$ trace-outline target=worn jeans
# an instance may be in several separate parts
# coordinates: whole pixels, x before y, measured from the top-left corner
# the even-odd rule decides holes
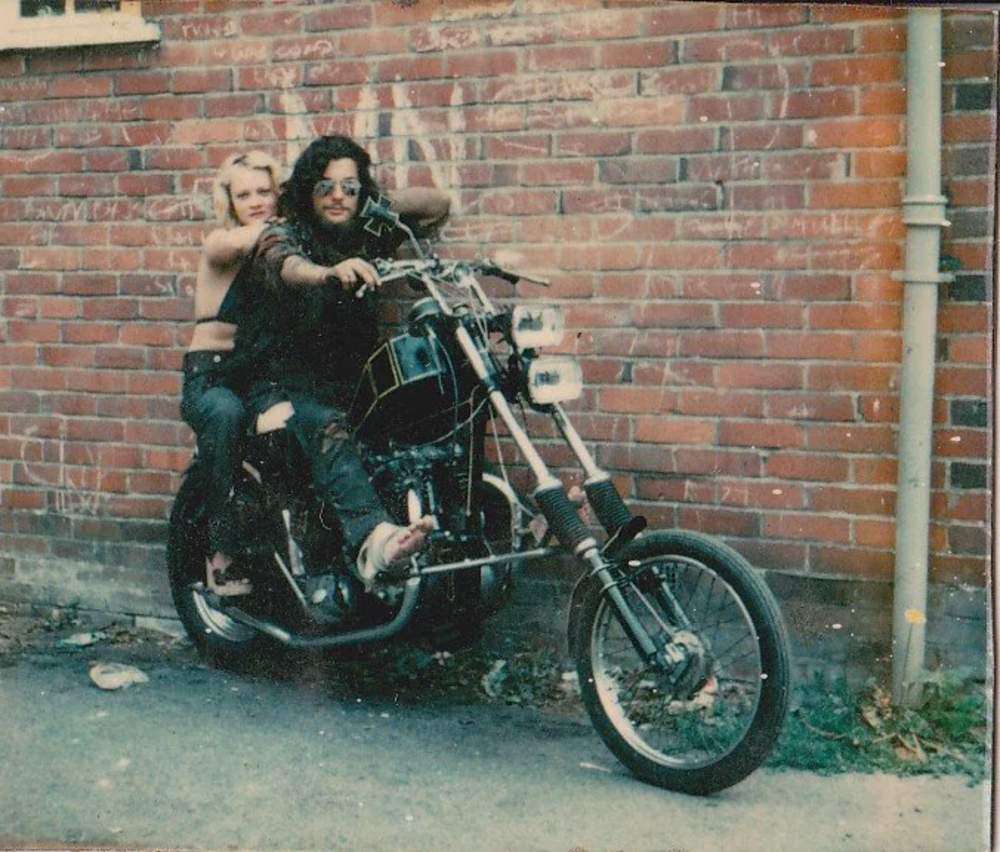
[[[345,548],[352,558],[356,555],[367,537],[377,524],[392,521],[381,502],[362,463],[356,444],[350,434],[344,411],[338,407],[325,404],[308,395],[291,394],[295,412],[286,426],[299,442],[309,461],[314,491],[318,498],[332,506],[344,532]]]
[[[199,457],[205,469],[207,486],[206,500],[209,552],[234,553],[239,543],[239,536],[234,526],[229,504],[234,488],[235,473],[243,458],[249,415],[241,396],[226,383],[224,371],[218,369],[226,354],[202,351],[190,353],[184,358],[184,380],[180,409],[181,415],[197,435]]]

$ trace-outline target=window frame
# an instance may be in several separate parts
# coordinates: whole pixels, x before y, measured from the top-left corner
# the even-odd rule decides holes
[[[143,19],[141,0],[121,0],[118,11],[76,12],[74,0],[66,0],[66,12],[61,15],[30,17],[21,17],[20,0],[0,0],[0,21],[8,22],[0,30],[0,52],[18,50],[37,50],[117,44],[134,44],[160,42],[162,35],[158,24]]]

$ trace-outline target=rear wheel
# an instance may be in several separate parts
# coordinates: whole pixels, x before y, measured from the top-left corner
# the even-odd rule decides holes
[[[631,543],[619,566],[625,578],[617,585],[632,612],[651,637],[658,652],[652,661],[639,652],[621,625],[616,610],[599,582],[589,580],[575,624],[574,644],[583,701],[600,736],[615,755],[640,779],[663,788],[694,794],[710,794],[735,784],[755,770],[768,756],[781,729],[789,701],[789,649],[780,613],[771,593],[749,563],[729,547],[704,535],[674,531],[649,534]]]
[[[205,562],[208,551],[207,523],[204,510],[200,471],[192,467],[178,493],[171,514],[167,553],[170,590],[177,613],[187,633],[199,650],[219,663],[242,668],[264,649],[267,639],[254,629],[235,620],[213,603],[205,588]]]

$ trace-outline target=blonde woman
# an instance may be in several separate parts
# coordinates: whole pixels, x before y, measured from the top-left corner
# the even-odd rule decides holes
[[[271,156],[259,151],[230,156],[220,167],[213,185],[213,203],[219,226],[205,237],[195,288],[195,329],[183,363],[184,379],[180,412],[197,435],[199,457],[206,475],[206,503],[208,515],[208,551],[206,555],[206,576],[208,587],[219,595],[247,594],[252,588],[247,580],[225,576],[238,542],[230,520],[228,504],[248,422],[248,412],[243,398],[248,384],[231,358],[237,327],[216,318],[237,272],[275,211],[280,183],[280,166]]]

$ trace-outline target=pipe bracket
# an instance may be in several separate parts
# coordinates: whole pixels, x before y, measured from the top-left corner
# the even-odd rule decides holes
[[[948,199],[942,195],[908,195],[903,198],[902,203],[904,224],[916,226],[948,227],[952,223],[944,216]]]
[[[903,270],[891,273],[891,278],[896,281],[900,281],[906,284],[934,284],[939,285],[951,283],[955,276],[951,273],[941,273],[911,272]]]

